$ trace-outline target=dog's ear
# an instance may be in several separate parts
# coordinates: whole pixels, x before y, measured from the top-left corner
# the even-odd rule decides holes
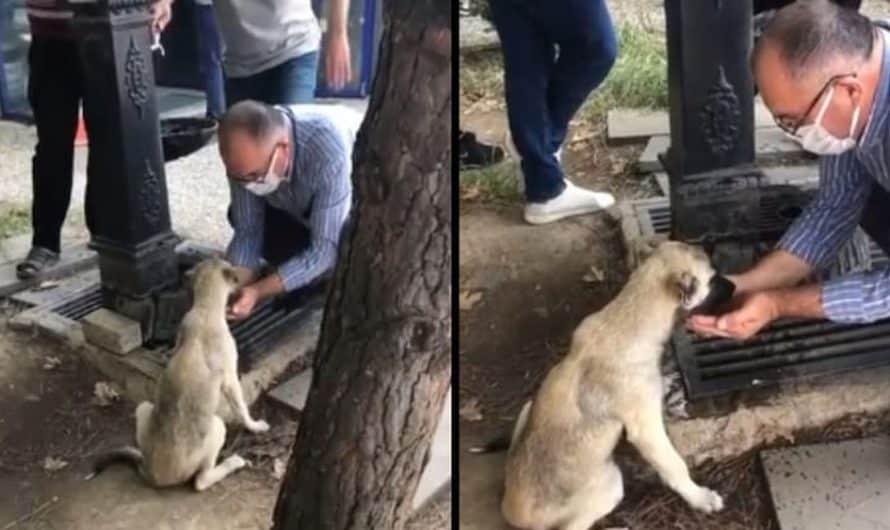
[[[671,288],[677,294],[681,304],[685,306],[694,295],[698,286],[698,281],[695,276],[686,271],[685,271],[673,276],[671,282],[672,283]]]

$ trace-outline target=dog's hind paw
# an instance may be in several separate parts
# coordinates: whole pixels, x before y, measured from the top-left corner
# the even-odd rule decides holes
[[[696,509],[706,513],[716,512],[722,510],[724,506],[724,502],[721,496],[716,492],[710,489],[704,487],[700,487],[694,499],[690,499],[690,504]]]

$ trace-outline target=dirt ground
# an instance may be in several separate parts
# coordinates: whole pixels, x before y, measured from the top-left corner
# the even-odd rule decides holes
[[[0,321],[0,530],[229,530],[268,529],[280,481],[274,474],[276,458],[285,463],[296,429],[296,422],[263,401],[254,407],[255,414],[268,419],[273,429],[259,436],[244,432],[231,433],[223,455],[236,451],[253,463],[251,467],[234,474],[200,495],[185,487],[159,491],[145,486],[128,467],[111,468],[91,481],[83,481],[89,470],[89,455],[132,440],[134,404],[117,399],[102,405],[94,395],[95,384],[104,378],[74,354],[66,351],[56,343],[7,329],[7,313]],[[412,530],[450,528],[450,496],[447,491],[413,521]]]

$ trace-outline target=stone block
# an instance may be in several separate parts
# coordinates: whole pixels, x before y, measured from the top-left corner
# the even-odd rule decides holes
[[[82,321],[83,334],[87,341],[112,352],[123,355],[132,351],[142,344],[141,328],[139,323],[127,317],[104,308],[101,308],[84,317]]]
[[[781,530],[828,530],[845,529],[854,530],[890,529],[885,495],[890,487],[890,437],[878,437],[867,439],[786,448],[764,451],[761,457]]]
[[[302,412],[306,402],[311,385],[312,380],[313,370],[310,368],[301,372],[282,383],[277,386],[268,393],[269,398],[285,406],[293,412],[298,413]]]

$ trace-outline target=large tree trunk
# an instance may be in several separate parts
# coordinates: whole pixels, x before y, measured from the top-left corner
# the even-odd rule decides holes
[[[274,514],[274,529],[301,530],[397,530],[404,527],[451,379],[451,126],[452,104],[451,41],[451,3],[445,0],[386,0],[379,64],[367,116],[356,142],[354,180],[357,202],[351,227],[344,235],[315,358],[313,382]]]

